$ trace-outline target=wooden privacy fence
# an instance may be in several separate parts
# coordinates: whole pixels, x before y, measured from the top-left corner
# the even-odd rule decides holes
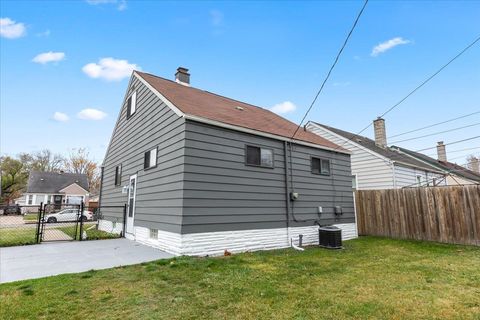
[[[425,240],[461,244],[480,245],[480,185],[472,185],[469,186],[433,187],[380,190],[362,190],[355,193],[358,229],[360,235],[375,235],[395,238]]]

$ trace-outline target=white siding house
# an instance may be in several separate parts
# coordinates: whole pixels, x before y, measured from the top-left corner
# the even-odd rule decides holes
[[[446,177],[442,171],[435,168],[426,163],[412,158],[387,146],[386,141],[383,119],[378,119],[382,121],[383,129],[380,127],[380,137],[377,142],[371,139],[314,122],[307,123],[306,129],[352,152],[351,158],[352,166],[352,174],[357,189],[387,189],[407,187],[422,186],[445,185]],[[378,124],[376,124],[376,134],[379,132]]]

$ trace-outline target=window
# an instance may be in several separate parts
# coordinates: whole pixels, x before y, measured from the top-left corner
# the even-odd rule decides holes
[[[121,180],[122,166],[120,165],[115,168],[115,186],[120,186],[121,184]]]
[[[149,235],[151,239],[158,239],[158,229],[150,229],[150,235]]]
[[[145,152],[144,159],[144,169],[146,169],[154,167],[157,165],[157,148],[152,149],[152,150]]]
[[[330,162],[329,160],[313,157],[311,159],[311,170],[313,174],[330,175]]]
[[[273,150],[271,149],[267,149],[254,146],[251,146],[247,145],[246,148],[246,163],[247,165],[267,167],[273,168]]]
[[[27,203],[28,205],[32,205],[33,203],[33,195],[27,195]]]
[[[127,101],[127,119],[128,119],[135,113],[136,109],[136,91],[134,91],[130,96]]]

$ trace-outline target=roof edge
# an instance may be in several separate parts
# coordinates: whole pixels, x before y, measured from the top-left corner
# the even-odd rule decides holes
[[[222,122],[188,114],[185,114],[185,119],[211,125],[228,129],[247,133],[265,137],[277,140],[290,142],[291,141],[298,144],[319,149],[351,155],[353,153],[343,148],[339,149],[332,148],[318,144],[316,144],[297,139],[293,139],[286,137],[256,130],[244,127],[229,124]]]

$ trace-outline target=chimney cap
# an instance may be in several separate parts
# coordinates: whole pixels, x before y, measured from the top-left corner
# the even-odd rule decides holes
[[[438,141],[437,144],[439,145],[443,145],[444,143],[444,141]]]
[[[177,68],[177,72],[184,73],[188,73],[189,69],[180,66],[180,67]]]

